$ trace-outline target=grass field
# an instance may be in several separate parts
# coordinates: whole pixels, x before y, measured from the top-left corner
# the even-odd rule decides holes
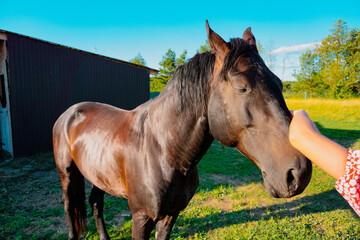
[[[314,165],[312,180],[302,195],[289,199],[276,199],[270,196],[263,187],[261,174],[257,167],[235,150],[214,142],[205,156],[199,164],[200,185],[196,194],[188,206],[180,215],[171,234],[171,239],[342,239],[360,239],[360,219],[355,215],[346,202],[334,189],[335,180]],[[290,100],[286,101],[290,109],[306,109],[323,134],[345,146],[360,149],[360,100],[346,100],[342,101],[324,100]],[[15,217],[8,216],[6,221],[0,219],[0,239],[8,237],[9,227],[15,228],[14,235],[11,239],[67,239],[67,233],[54,230],[47,230],[40,234],[28,228],[34,220],[39,228],[47,228],[55,223],[48,215],[60,216],[64,221],[61,202],[59,199],[57,205],[33,216],[20,211],[14,212]],[[114,239],[131,239],[131,218],[125,200],[106,195],[105,202],[105,217],[110,235]],[[89,231],[84,239],[98,239],[93,218],[89,217]],[[58,186],[53,186],[50,192],[56,196],[60,194],[60,182]],[[2,202],[0,211],[4,211],[6,203]],[[87,215],[91,215],[89,205]],[[119,218],[124,219],[119,225]]]
[[[343,146],[350,147],[357,149],[360,149],[360,99],[344,100],[330,100],[314,99],[302,100],[290,99],[286,101],[289,109],[297,109],[302,108],[306,110],[311,118],[316,124],[321,132],[328,137],[340,142]]]

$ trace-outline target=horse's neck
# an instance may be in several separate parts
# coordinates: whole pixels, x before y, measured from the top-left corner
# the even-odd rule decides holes
[[[148,111],[151,131],[157,139],[170,164],[185,174],[195,166],[199,162],[210,146],[214,138],[210,135],[209,130],[207,115],[202,106],[193,106],[189,102],[189,109],[179,109],[179,98],[172,88],[169,88],[149,104]]]

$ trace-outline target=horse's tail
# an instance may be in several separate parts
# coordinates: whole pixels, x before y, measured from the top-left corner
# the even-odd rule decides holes
[[[68,119],[73,120],[71,109],[69,109],[61,115],[54,125],[53,130],[53,140],[54,154],[56,166],[61,178],[63,193],[64,208],[70,228],[70,234],[74,235],[74,237],[79,236],[79,233],[86,230],[86,216],[85,193],[85,186],[84,177],[79,170],[72,158],[69,145],[70,143],[67,131],[70,123]],[[72,231],[76,229],[76,232]]]
[[[73,210],[72,215],[73,214],[75,226],[76,230],[78,233],[87,231],[86,230],[86,214],[87,216],[85,201],[85,187],[84,178],[76,166],[73,161],[72,165],[74,172],[70,174],[70,183],[68,188],[69,206],[70,209]]]

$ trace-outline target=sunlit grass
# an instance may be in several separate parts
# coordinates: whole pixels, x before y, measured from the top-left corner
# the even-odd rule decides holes
[[[307,111],[310,117],[316,124],[321,132],[328,137],[335,140],[346,147],[350,147],[354,149],[360,149],[360,99],[340,100],[334,100],[312,99],[311,98],[306,100],[292,99],[285,99],[289,109],[303,109]]]
[[[200,179],[200,185],[196,194],[187,207],[180,215],[171,234],[171,239],[328,239],[358,239],[360,235],[360,222],[347,203],[334,189],[335,180],[314,164],[312,178],[309,185],[301,195],[288,199],[275,199],[268,194],[263,186],[261,174],[256,166],[234,149],[225,147],[215,141],[198,166]],[[286,101],[290,109],[304,108],[316,123],[322,133],[348,147],[357,147],[360,139],[360,128],[359,124],[360,114],[360,100],[343,100],[339,101],[331,100],[295,100],[291,99]],[[131,223],[130,219],[122,225],[121,229],[110,228],[111,237],[117,239],[131,239]],[[97,239],[97,235],[94,230],[87,239]]]
[[[196,194],[187,207],[180,215],[171,234],[171,239],[359,239],[360,233],[360,222],[347,203],[334,189],[335,180],[314,164],[312,178],[310,183],[303,193],[290,199],[275,199],[266,192],[259,169],[251,162],[234,149],[225,147],[215,141],[207,153],[198,165],[200,184]],[[305,109],[316,123],[322,133],[346,147],[360,149],[360,100],[320,100],[316,99],[300,100],[286,99],[289,109]],[[41,229],[53,224],[51,216],[63,215],[61,203],[55,208],[36,212],[30,207],[0,220],[0,239],[67,239],[67,234],[60,234],[56,232],[47,232],[40,234],[28,230],[30,223],[41,218],[36,225]],[[132,223],[126,200],[106,195],[105,200],[105,218],[109,234],[112,239],[131,239],[131,231]],[[88,231],[84,237],[86,239],[99,239],[89,205],[88,206]],[[17,229],[17,235],[13,236],[1,235],[9,228]],[[2,211],[13,203],[5,201],[0,207]],[[48,190],[53,193],[53,188]],[[153,230],[152,239],[155,235]]]
[[[286,101],[288,108],[293,110],[302,108],[308,112],[310,116],[313,120],[323,122],[325,125],[327,122],[332,123],[336,122],[335,126],[337,126],[340,128],[344,128],[349,127],[354,130],[360,130],[360,99],[342,100],[334,100],[312,99],[303,100],[295,99],[286,99]]]

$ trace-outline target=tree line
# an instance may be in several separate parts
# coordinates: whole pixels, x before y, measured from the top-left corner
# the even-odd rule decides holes
[[[187,50],[184,50],[182,54],[178,57],[176,57],[176,53],[172,49],[168,49],[168,51],[163,55],[162,59],[159,63],[160,66],[158,75],[150,77],[150,92],[160,92],[165,86],[168,82],[173,76],[177,68],[185,63],[187,59]],[[146,62],[144,58],[143,58],[140,53],[132,59],[130,59],[130,63],[131,62],[139,65],[146,66]],[[206,51],[210,51],[210,45],[207,39],[205,44],[200,46],[200,49],[198,49],[197,53],[202,53]]]
[[[349,28],[346,22],[342,20],[338,20],[330,30],[330,34],[319,44],[312,50],[308,50],[300,56],[300,69],[292,75],[296,77],[296,82],[284,82],[284,92],[300,93],[307,92],[309,96],[339,98],[348,98],[360,96],[360,31],[357,27]],[[169,49],[162,58],[160,62],[159,75],[150,77],[150,91],[161,91],[174,74],[177,67],[185,63],[187,56],[186,49],[178,58],[174,51]],[[270,69],[274,66],[275,58],[271,53],[271,48],[268,52],[265,47],[258,43],[258,50]],[[145,61],[139,53],[135,58],[129,61],[140,65],[147,66]],[[206,43],[199,48],[197,52],[200,53],[211,50],[207,40]]]
[[[300,56],[300,70],[294,74],[297,81],[293,83],[290,87],[293,92],[308,92],[310,96],[312,95],[320,97],[341,98],[350,98],[360,95],[360,33],[359,29],[355,27],[351,29],[348,27],[346,22],[342,20],[338,20],[330,30],[330,34],[313,50],[308,50]]]
[[[158,75],[150,77],[150,92],[160,92],[164,88],[167,83],[173,76],[177,68],[185,63],[187,59],[187,50],[184,50],[182,54],[178,57],[176,57],[176,53],[173,50],[169,49],[162,58],[162,59],[159,63],[160,66]],[[258,43],[257,42],[257,47],[260,54],[264,53],[263,54],[263,58],[270,62],[270,67],[274,62],[275,58],[271,55],[271,51],[264,51],[265,47]],[[140,53],[133,58],[129,62],[139,65],[146,66],[146,62],[144,58],[143,58]],[[211,51],[210,45],[208,40],[206,40],[204,45],[201,45],[197,52],[200,54],[204,52]]]

